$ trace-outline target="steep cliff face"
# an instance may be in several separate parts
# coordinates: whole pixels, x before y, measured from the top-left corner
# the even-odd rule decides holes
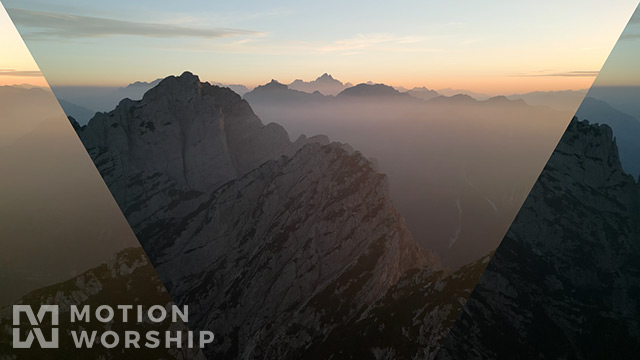
[[[632,177],[623,172],[612,132],[608,126],[591,124],[574,119],[568,128],[509,231],[486,270],[439,354],[438,359],[578,359],[635,358],[640,351],[640,240],[638,232],[638,206],[640,202],[638,186]]]
[[[303,147],[295,156],[267,163],[244,177],[224,186],[207,198],[204,203],[187,216],[189,224],[179,228],[178,241],[158,259],[158,272],[167,275],[167,285],[176,300],[188,303],[204,315],[196,324],[225,334],[226,338],[218,348],[228,350],[227,356],[278,358],[291,355],[292,349],[303,348],[325,336],[330,329],[355,316],[384,294],[405,271],[428,263],[389,201],[386,179],[374,171],[366,159],[357,153],[350,154],[338,144],[324,146],[314,144]],[[193,279],[207,279],[194,285]]]
[[[114,111],[107,113],[98,113],[82,131],[82,140],[91,148],[99,148],[109,152],[108,157],[119,163],[108,168],[122,173],[106,173],[115,197],[119,200],[127,201],[124,181],[134,171],[160,172],[181,187],[201,191],[213,190],[228,181],[243,175],[268,160],[283,155],[290,144],[287,133],[281,126],[274,124],[263,125],[247,103],[231,90],[200,82],[197,76],[187,72],[178,77],[169,77],[161,81],[159,85],[148,91],[140,101],[122,100]]]
[[[329,144],[326,137],[302,138],[291,144],[285,131],[275,123],[264,127],[245,102],[228,90],[201,83],[190,73],[165,79],[138,102],[123,100],[115,111],[98,115],[85,127],[74,126],[174,300],[190,306],[190,328],[214,330],[217,342],[209,354],[229,358],[295,358],[312,344],[326,338],[333,329],[362,315],[410,269],[427,267],[437,272],[437,259],[417,246],[390,200],[387,179],[376,171],[368,160],[348,146],[336,143]]]
[[[40,349],[39,345],[28,349],[14,350],[11,344],[13,323],[12,318],[12,305],[0,309],[0,360],[77,358],[98,359],[132,358],[141,359],[204,359],[203,353],[196,349],[157,348],[126,349],[121,341],[117,347],[110,349],[97,345],[90,349],[84,348],[76,349],[73,342],[70,331],[97,331],[99,335],[108,330],[120,332],[124,330],[134,330],[143,333],[147,331],[184,331],[188,330],[183,322],[154,324],[145,316],[142,323],[137,323],[131,319],[129,323],[115,322],[101,323],[92,318],[92,323],[70,322],[70,306],[75,305],[81,308],[86,305],[93,311],[97,305],[109,305],[115,309],[117,305],[141,305],[145,310],[154,305],[164,305],[168,307],[174,304],[141,248],[128,248],[116,254],[106,263],[87,271],[80,275],[60,283],[33,291],[20,299],[16,304],[31,305],[36,311],[41,304],[59,305],[59,319],[60,345],[59,349]]]

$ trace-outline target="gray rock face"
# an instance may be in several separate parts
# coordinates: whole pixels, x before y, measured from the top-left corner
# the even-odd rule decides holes
[[[438,355],[438,359],[575,359],[636,358],[640,350],[640,283],[639,198],[638,187],[632,176],[623,173],[611,128],[591,124],[574,119],[567,130],[466,305],[460,317]]]
[[[329,336],[306,349],[298,358],[311,359],[366,359],[387,360],[407,359],[422,360],[433,359],[454,323],[490,259],[490,254],[479,260],[463,267],[452,273],[431,268],[415,269],[404,274],[401,278],[382,298],[360,315],[332,330]]]
[[[290,143],[286,131],[277,124],[263,125],[247,103],[231,90],[200,82],[198,78],[190,73],[185,73],[179,77],[168,77],[146,93],[141,101],[122,100],[115,110],[108,113],[98,113],[83,130],[82,139],[93,148],[99,147],[109,150],[111,159],[116,157],[123,174],[115,174],[111,188],[116,198],[125,196],[124,178],[133,171],[161,172],[180,187],[201,191],[212,190],[229,181],[245,174],[264,162],[284,154]]]
[[[189,225],[175,224],[180,239],[158,259],[158,273],[167,275],[166,282],[174,298],[189,304],[202,316],[193,323],[198,327],[211,328],[227,338],[218,348],[230,357],[254,358],[275,358],[289,354],[293,349],[304,348],[318,337],[323,337],[332,328],[353,317],[380,297],[410,268],[425,266],[429,262],[411,238],[402,220],[390,204],[386,179],[373,170],[367,160],[357,153],[349,154],[337,144],[323,146],[312,144],[304,147],[295,156],[267,163],[244,177],[224,186],[204,199],[204,203],[188,215]],[[207,279],[194,287],[193,279]],[[182,254],[176,257],[177,248]],[[238,329],[230,334],[228,329]]]
[[[216,344],[208,355],[226,358],[295,358],[343,324],[364,315],[410,269],[427,267],[436,272],[440,266],[434,256],[418,247],[391,202],[386,177],[378,173],[367,159],[346,145],[328,142],[326,137],[301,138],[291,144],[285,131],[275,123],[264,127],[246,103],[229,90],[201,83],[192,74],[186,73],[179,77],[165,79],[139,102],[123,100],[113,112],[98,115],[85,127],[76,127],[82,140],[174,300],[190,306],[190,328],[209,329],[216,333]]]

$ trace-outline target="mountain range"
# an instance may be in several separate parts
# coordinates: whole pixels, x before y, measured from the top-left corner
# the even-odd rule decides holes
[[[313,81],[306,82],[298,78],[287,86],[291,89],[309,93],[313,93],[317,91],[324,95],[336,95],[348,88],[354,86],[350,83],[343,83],[340,81],[335,79],[330,74],[325,73]]]
[[[81,124],[85,124],[97,111],[107,111],[113,108],[121,99],[128,98],[135,100],[140,99],[145,92],[155,86],[162,79],[157,79],[149,82],[143,81],[136,81],[126,86],[121,87],[55,86],[53,89],[68,116],[72,116]],[[521,99],[534,106],[546,106],[558,110],[574,110],[584,96],[587,90],[573,91],[562,91],[537,92],[507,96],[511,100]],[[286,86],[290,89],[309,94],[317,93],[327,96],[336,96],[345,90],[355,86],[348,82],[344,83],[327,73],[325,73],[314,80],[308,81],[297,79]],[[452,97],[458,95],[466,95],[478,100],[487,100],[492,96],[462,89],[441,89],[437,91],[423,87],[416,87],[409,89],[402,87],[395,87],[399,92],[418,99],[427,100],[440,96]],[[242,96],[251,91],[247,86],[240,84],[228,84],[213,82],[216,86],[227,87]],[[363,85],[378,85],[370,81]]]
[[[281,123],[293,137],[305,134],[327,134],[331,139],[350,144],[378,165],[381,172],[389,176],[393,201],[403,215],[413,236],[422,247],[434,250],[447,266],[460,267],[495,249],[517,212],[573,113],[568,111],[555,111],[546,107],[532,107],[520,99],[510,100],[505,97],[496,97],[480,101],[467,95],[441,96],[422,100],[382,84],[360,84],[344,90],[337,96],[325,96],[317,92],[311,94],[291,89],[275,80],[243,95],[264,121]]]
[[[555,125],[559,130],[572,114],[530,107],[520,99],[510,100],[504,97],[496,97],[481,101],[462,94],[447,97],[426,89],[416,89],[403,93],[383,84],[360,84],[345,89],[336,95],[325,96],[319,90],[312,93],[296,90],[274,80],[247,93],[243,96],[267,121],[282,123],[295,138],[305,134],[328,134],[332,138],[352,145],[367,154],[368,159],[382,166],[381,171],[390,175],[392,197],[406,218],[409,227],[421,246],[435,250],[449,266],[461,266],[494,249],[502,235],[494,235],[505,230],[530,188],[537,170],[509,163],[508,168],[514,170],[504,178],[505,185],[498,192],[497,185],[488,180],[492,173],[505,167],[504,161],[515,162],[518,156],[505,156],[501,154],[486,154],[478,164],[485,164],[485,170],[475,165],[465,165],[468,159],[487,152],[495,141],[509,142],[509,147],[522,158],[534,157],[540,169],[556,138]],[[132,99],[142,98],[142,90],[158,83],[157,79],[153,83],[137,82],[112,93],[121,95],[126,90],[139,92]],[[473,129],[483,123],[470,120],[477,115],[486,119],[485,124],[499,122],[503,119],[519,119],[505,124]],[[328,74],[306,84],[340,83]],[[537,120],[546,124],[526,136],[524,129]],[[435,195],[429,193],[423,184],[447,189],[443,194]],[[479,231],[486,233],[482,244],[466,236]],[[501,133],[489,130],[499,127],[516,134],[497,140]],[[486,207],[497,215],[480,223],[475,219],[486,218]],[[480,133],[491,131],[485,136],[474,136],[476,129]],[[441,214],[424,219],[423,213]],[[389,128],[394,121],[403,124],[395,128]],[[485,162],[490,158],[496,159],[491,167]],[[422,95],[422,99],[411,94],[414,90]],[[444,151],[446,158],[439,158],[436,154]],[[455,150],[455,143],[465,145]],[[459,171],[466,172],[466,177],[460,176]],[[451,166],[444,167],[438,163],[447,163]],[[434,138],[435,134],[449,134]],[[447,125],[438,119],[447,119]],[[462,131],[453,131],[458,125]],[[470,180],[459,183],[461,178]],[[395,144],[404,144],[399,149]],[[531,147],[521,145],[531,143]],[[62,102],[68,110],[69,105]]]
[[[456,275],[442,268],[433,252],[421,248],[414,240],[390,198],[388,181],[366,157],[346,144],[330,142],[326,136],[300,137],[292,143],[282,126],[272,123],[264,125],[246,101],[229,89],[203,83],[188,71],[179,77],[167,77],[137,101],[125,99],[111,112],[97,114],[85,127],[71,121],[174,301],[191,306],[189,328],[214,330],[217,343],[205,354],[219,358],[298,358],[304,354],[321,354],[315,350],[325,341],[373,360],[392,350],[399,358],[415,359],[434,355],[487,261],[485,257]],[[383,314],[415,295],[416,283],[432,301],[414,303],[401,320],[408,326],[416,326],[414,316],[425,316],[427,334],[407,334],[398,328],[391,333],[386,350],[380,350],[375,334],[381,324],[395,324]],[[353,329],[355,322],[372,333],[366,342],[335,344],[331,339]],[[450,283],[445,296],[441,286]]]
[[[595,84],[588,92],[587,96],[604,101],[614,108],[637,119],[640,119],[640,105],[637,100],[640,96],[640,86],[602,86]]]
[[[585,97],[587,93],[586,89],[582,90],[547,91],[538,91],[521,94],[515,94],[507,96],[507,98],[513,100],[520,99],[533,106],[545,106],[556,109],[574,111],[578,107]]]
[[[158,284],[139,284],[140,279],[151,278],[154,267],[175,303],[190,305],[190,330],[207,329],[216,332],[216,343],[204,352],[208,358],[318,358],[400,359],[467,358],[533,355],[536,348],[522,348],[522,338],[536,338],[545,350],[543,358],[572,357],[585,358],[614,353],[608,343],[620,345],[619,355],[626,356],[637,347],[638,324],[628,320],[637,315],[636,265],[638,185],[622,170],[610,129],[573,121],[495,257],[465,240],[483,236],[481,230],[469,233],[462,215],[476,207],[489,218],[475,218],[476,222],[495,227],[495,218],[509,219],[503,204],[518,205],[515,193],[496,196],[485,191],[478,170],[488,166],[509,164],[511,157],[481,156],[473,145],[473,166],[460,163],[464,186],[448,188],[444,203],[431,193],[436,206],[452,202],[460,220],[448,243],[453,252],[467,248],[466,258],[476,257],[451,272],[428,247],[431,238],[418,243],[392,199],[394,172],[390,180],[379,170],[389,168],[388,160],[372,161],[346,143],[331,142],[327,136],[300,136],[293,142],[282,126],[272,123],[264,124],[249,104],[232,90],[202,82],[189,72],[161,80],[138,100],[122,99],[113,111],[95,114],[86,126],[69,119],[151,261],[135,248],[118,254],[111,263],[129,265],[103,265],[65,282],[32,292],[19,301],[26,303],[63,296],[79,303],[116,296],[101,290],[129,286],[162,290]],[[535,128],[559,126],[549,111],[535,112],[524,102],[498,97],[481,102],[464,95],[420,100],[383,85],[361,84],[335,97],[297,91],[275,81],[248,95],[249,101],[299,97],[293,104],[321,102],[338,104],[340,112],[362,101],[371,107],[365,115],[372,127],[396,111],[392,106],[399,99],[409,114],[426,106],[437,118],[448,113],[452,128],[437,132],[441,146],[459,142],[450,137],[466,125],[475,137],[488,124],[496,126],[495,115],[522,120],[503,127],[520,148],[512,147],[506,154],[522,161],[513,152],[524,148],[520,131],[529,135],[528,141],[540,145],[527,123]],[[605,218],[588,219],[581,209],[595,208],[594,204],[611,206]],[[552,241],[542,243],[530,224],[548,223]],[[579,241],[604,245],[602,252],[581,251]],[[560,223],[541,217],[556,211],[568,214]],[[605,324],[605,345],[590,336]],[[496,337],[512,339],[514,345],[495,348]],[[578,304],[582,318],[573,317],[566,304]],[[403,120],[397,116],[387,129],[402,130]],[[505,309],[520,316],[503,317],[493,309]],[[612,237],[611,227],[625,229],[620,237]],[[583,268],[563,273],[557,269],[570,269],[585,260]],[[469,110],[478,127],[460,115]],[[585,230],[577,234],[570,226],[579,222]],[[592,278],[610,279],[595,286]],[[594,347],[575,350],[585,341]],[[6,307],[0,315],[0,323],[8,317]],[[556,299],[539,311],[545,299]],[[410,160],[415,175],[419,161]],[[590,330],[584,333],[575,329],[577,324]],[[521,115],[529,111],[536,123]],[[169,299],[160,291],[155,299]],[[323,113],[329,122],[335,114]],[[421,130],[415,140],[425,140]],[[471,292],[482,275],[480,286]],[[77,285],[90,281],[91,287]],[[545,132],[541,138],[552,141]]]

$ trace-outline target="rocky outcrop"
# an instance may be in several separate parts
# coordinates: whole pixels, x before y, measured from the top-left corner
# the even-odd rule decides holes
[[[463,267],[452,273],[430,268],[416,269],[405,273],[395,285],[365,313],[343,324],[332,331],[327,338],[314,344],[300,354],[299,358],[310,359],[347,359],[398,360],[403,359],[424,360],[433,359],[454,323],[490,259],[490,254],[477,261]]]
[[[611,127],[615,135],[616,141],[623,170],[637,179],[640,174],[640,161],[637,161],[637,157],[640,152],[640,142],[637,141],[640,137],[640,123],[637,119],[614,108],[606,102],[592,97],[586,97],[577,111],[576,116],[580,118],[585,118],[592,122],[606,124]]]
[[[295,358],[311,346],[327,338],[334,329],[364,315],[409,270],[417,268],[439,271],[435,256],[418,248],[391,202],[386,177],[378,173],[367,159],[346,145],[328,142],[325,137],[301,138],[291,144],[285,131],[276,124],[263,125],[245,102],[229,90],[199,82],[195,76],[186,73],[177,78],[167,78],[138,101],[123,100],[113,112],[98,115],[85,127],[75,126],[83,142],[174,300],[190,307],[190,328],[214,330],[217,342],[208,355],[226,358]]]
[[[605,125],[594,125],[574,119],[567,130],[466,305],[437,359],[571,359],[636,358],[640,350],[640,245],[638,233],[640,198],[636,181],[622,170],[615,141],[611,129]]]
[[[107,113],[98,113],[82,131],[82,139],[89,149],[101,149],[110,153],[101,156],[118,162],[117,169],[112,165],[108,169],[101,165],[101,170],[105,170],[110,187],[119,203],[128,201],[124,181],[133,171],[160,172],[180,187],[200,191],[210,191],[229,181],[245,174],[266,161],[286,153],[290,144],[286,131],[277,124],[263,125],[247,103],[231,90],[200,82],[196,75],[185,73],[179,77],[168,77],[146,93],[141,101],[122,100],[114,111]],[[114,173],[108,170],[123,172]]]
[[[178,241],[158,259],[157,268],[159,273],[166,276],[166,284],[177,301],[187,303],[204,316],[195,324],[199,327],[210,328],[227,336],[218,348],[229,357],[255,357],[280,358],[291,355],[292,349],[303,348],[325,336],[330,329],[355,316],[384,294],[406,270],[428,264],[417,245],[413,242],[402,220],[390,204],[386,180],[358,153],[350,154],[338,144],[323,146],[314,144],[305,146],[295,156],[267,163],[244,177],[226,185],[204,199],[203,204],[186,216],[189,223],[161,224],[161,229],[179,230]],[[193,279],[207,279],[194,284]]]

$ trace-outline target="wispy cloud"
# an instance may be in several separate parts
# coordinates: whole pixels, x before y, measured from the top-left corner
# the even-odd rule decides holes
[[[622,35],[620,39],[623,40],[636,40],[640,39],[640,34],[634,34],[626,33]]]
[[[366,49],[383,44],[388,45],[392,44],[399,45],[414,44],[424,40],[418,37],[406,36],[398,36],[387,34],[359,34],[351,38],[337,40],[327,45],[316,48],[318,51],[325,52],[348,51],[361,50]]]
[[[121,35],[163,38],[189,37],[206,38],[218,38],[245,35],[261,36],[260,32],[250,30],[227,28],[212,28],[183,26],[172,24],[148,23],[126,21],[107,18],[28,10],[12,8],[7,10],[16,24],[32,29],[22,35],[26,38],[33,39],[40,39],[61,38],[65,39],[114,36]]]
[[[11,76],[32,77],[38,77],[42,76],[41,72],[36,70],[27,70],[5,69],[0,69],[0,76]]]
[[[512,74],[508,76],[515,77],[596,77],[599,73],[599,71],[567,71],[569,72],[549,73],[522,73]]]

